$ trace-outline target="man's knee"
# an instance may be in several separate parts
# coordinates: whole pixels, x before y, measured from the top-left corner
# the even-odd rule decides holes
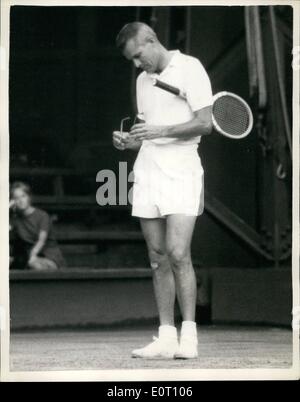
[[[153,270],[157,269],[160,267],[165,266],[166,261],[167,257],[166,253],[162,248],[158,247],[152,247],[149,249],[149,253],[150,265]]]
[[[173,268],[178,269],[184,268],[186,265],[190,263],[191,259],[189,250],[184,249],[179,246],[175,247],[168,247],[167,253]]]

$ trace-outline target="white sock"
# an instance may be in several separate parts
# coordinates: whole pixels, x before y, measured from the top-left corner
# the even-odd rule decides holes
[[[182,324],[181,333],[181,337],[185,337],[196,338],[197,340],[197,329],[196,322],[192,321],[183,321]]]
[[[177,339],[177,330],[175,326],[167,325],[163,325],[159,326],[159,338],[172,338]]]

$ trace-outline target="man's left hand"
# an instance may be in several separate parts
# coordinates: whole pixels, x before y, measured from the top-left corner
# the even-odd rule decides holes
[[[156,126],[148,125],[144,123],[138,123],[140,124],[136,124],[131,128],[130,133],[130,138],[136,140],[148,140],[165,137],[166,133],[166,126]]]

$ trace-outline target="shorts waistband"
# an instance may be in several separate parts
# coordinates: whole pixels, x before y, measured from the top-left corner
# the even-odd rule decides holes
[[[173,150],[177,152],[178,152],[180,148],[180,152],[184,152],[197,151],[198,147],[198,144],[190,144],[174,143],[158,144],[151,141],[144,141],[142,145],[141,149],[152,149],[158,152],[172,151]]]

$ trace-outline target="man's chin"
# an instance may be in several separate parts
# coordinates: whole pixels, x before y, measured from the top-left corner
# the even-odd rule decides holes
[[[154,74],[155,73],[155,69],[150,67],[149,68],[145,68],[144,71],[149,74]]]

